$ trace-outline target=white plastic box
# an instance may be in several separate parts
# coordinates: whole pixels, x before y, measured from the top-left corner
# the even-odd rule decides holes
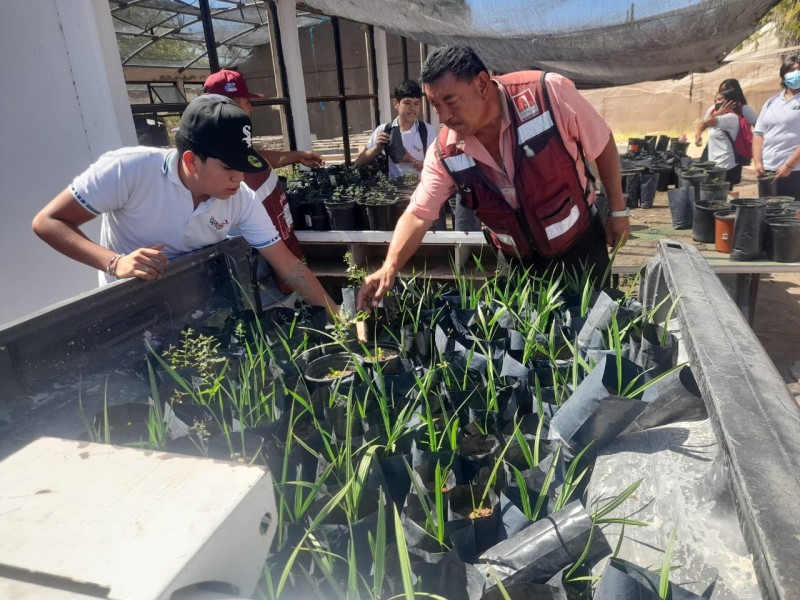
[[[252,596],[260,576],[277,526],[277,515],[271,477],[263,467],[113,446],[42,437],[0,462],[0,598],[74,598],[90,596],[120,599],[169,599],[175,591],[203,582],[227,583],[234,595]]]

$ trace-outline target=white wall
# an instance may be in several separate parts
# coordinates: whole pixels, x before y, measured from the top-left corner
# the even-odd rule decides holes
[[[5,0],[0,25],[0,81],[0,179],[2,190],[0,202],[0,325],[96,286],[96,271],[70,260],[53,250],[32,233],[31,220],[41,207],[69,184],[72,178],[107,150],[137,143],[107,0]],[[92,239],[99,238],[99,221],[95,220],[83,228]]]

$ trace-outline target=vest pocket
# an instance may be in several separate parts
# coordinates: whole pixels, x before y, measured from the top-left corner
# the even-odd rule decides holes
[[[575,242],[577,238],[587,230],[590,221],[589,217],[588,206],[582,197],[575,199],[569,188],[563,188],[551,199],[534,208],[534,219],[528,220],[534,238],[541,254],[545,256],[554,256],[562,253],[570,248]]]
[[[531,255],[532,249],[515,214],[508,208],[502,208],[494,210],[483,208],[479,204],[475,212],[476,216],[481,220],[490,231],[495,246],[510,256],[521,258]]]

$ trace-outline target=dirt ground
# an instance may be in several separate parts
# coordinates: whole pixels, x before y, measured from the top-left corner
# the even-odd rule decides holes
[[[784,274],[762,275],[758,291],[753,329],[767,353],[786,382],[796,399],[800,402],[800,273]],[[671,223],[669,211],[663,209],[668,207],[666,193],[658,193],[654,205],[654,210],[634,209],[632,213],[632,227],[635,233],[636,225],[653,225]],[[744,168],[742,184],[736,188],[742,197],[757,197],[757,187],[753,170]]]

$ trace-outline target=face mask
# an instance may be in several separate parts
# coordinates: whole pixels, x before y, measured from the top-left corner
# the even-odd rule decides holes
[[[786,73],[784,77],[784,82],[787,87],[794,90],[796,89],[800,89],[800,71],[791,71]]]
[[[715,111],[717,111],[722,107],[722,103],[715,103],[714,106]]]

